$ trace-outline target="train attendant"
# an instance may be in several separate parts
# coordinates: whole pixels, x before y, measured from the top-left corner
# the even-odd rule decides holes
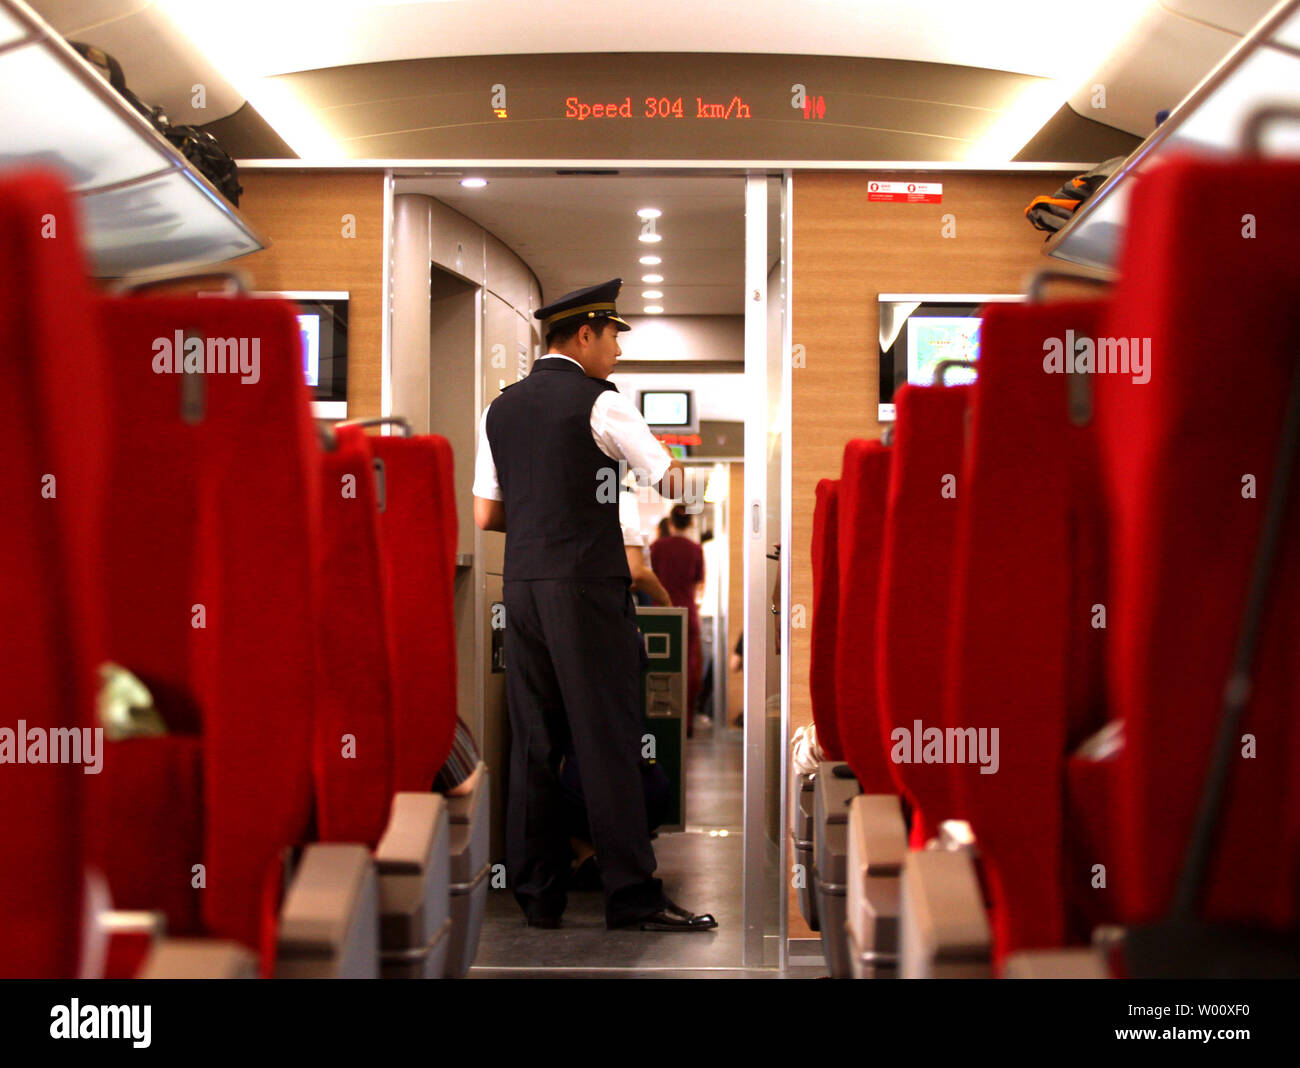
[[[607,381],[621,352],[617,333],[630,328],[615,310],[621,278],[570,294],[534,313],[542,322],[548,350],[526,378],[506,388],[484,413],[473,488],[477,526],[506,532],[504,572],[506,688],[513,737],[507,822],[507,867],[516,898],[530,926],[557,928],[566,905],[571,853],[556,769],[570,739],[580,764],[594,844],[604,886],[606,927],[639,927],[644,930],[703,931],[718,926],[711,915],[696,915],[673,904],[663,892],[647,827],[639,764],[643,732],[639,638],[618,511],[619,481],[624,463],[644,482],[668,490],[685,475],[652,434],[638,410]]]

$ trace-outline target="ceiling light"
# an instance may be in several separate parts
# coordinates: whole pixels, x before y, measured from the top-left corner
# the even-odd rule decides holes
[[[663,282],[663,276],[658,274],[644,274],[641,279],[643,283],[656,284]]]
[[[643,310],[645,314],[655,315],[656,314],[663,314],[663,307],[659,305],[646,305]]]
[[[639,261],[642,265],[651,266],[659,265],[662,261],[660,257],[652,255],[641,256]]]
[[[644,219],[659,218],[663,212],[656,208],[642,208],[637,211],[637,215]]]
[[[467,177],[460,180],[460,185],[465,188],[480,188],[485,187],[488,183],[487,179],[480,177]]]
[[[662,235],[654,232],[644,233],[639,235],[639,241],[647,243],[656,243],[662,240]]]
[[[643,299],[656,300],[660,299],[664,296],[661,291],[653,289],[643,291],[642,295]]]

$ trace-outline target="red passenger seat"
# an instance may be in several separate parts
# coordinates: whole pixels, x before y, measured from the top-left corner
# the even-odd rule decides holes
[[[1095,668],[1103,630],[1092,627],[1092,605],[1106,603],[1097,528],[1100,512],[1093,476],[1093,437],[1082,417],[1072,426],[1069,411],[1070,375],[1045,372],[1044,358],[1053,342],[1068,345],[1067,331],[1090,336],[1101,317],[1099,304],[1061,303],[1043,306],[989,305],[981,329],[980,377],[974,388],[970,435],[959,490],[960,511],[955,544],[952,615],[945,694],[945,726],[982,732],[988,757],[997,737],[997,771],[983,774],[978,760],[955,765],[960,813],[973,823],[992,897],[995,958],[1021,948],[1062,945],[1066,934],[1066,884],[1087,883],[1090,869],[1065,870],[1065,768],[1068,749],[1103,722]]]
[[[1295,209],[1300,163],[1180,159],[1154,169],[1135,184],[1109,335],[1150,340],[1150,379],[1144,385],[1118,376],[1099,382],[1098,409],[1109,494],[1113,500],[1112,699],[1126,729],[1121,829],[1132,874],[1122,887],[1127,916],[1131,922],[1149,922],[1167,912],[1189,842],[1243,619],[1246,594],[1272,480],[1287,393],[1296,374],[1300,329],[1300,224]],[[1255,659],[1251,694],[1237,735],[1199,912],[1207,920],[1284,930],[1300,924],[1300,725],[1296,657],[1300,620],[1300,493],[1293,487]],[[1183,209],[1195,197],[1196,225],[1189,226]]]
[[[380,462],[385,506],[379,520],[387,553],[387,592],[394,654],[395,692],[398,714],[394,741],[396,761],[394,788],[400,791],[429,791],[451,748],[457,717],[456,653],[453,608],[453,587],[457,541],[452,455],[449,443],[442,437],[431,435],[412,438],[375,437],[369,443]]]
[[[0,422],[5,427],[6,455],[0,473],[4,512],[0,525],[0,554],[8,572],[0,588],[0,621],[7,711],[0,725],[17,734],[21,726],[42,731],[93,728],[97,665],[100,659],[99,537],[103,499],[103,462],[109,415],[102,353],[79,241],[79,220],[71,199],[53,176],[32,171],[0,178],[0,359]],[[7,763],[0,770],[0,894],[6,910],[0,929],[0,978],[75,978],[78,973],[83,891],[81,807],[84,787],[98,777],[76,764]]]
[[[324,453],[322,464],[322,596],[319,699],[315,749],[317,827],[320,840],[362,842],[374,848],[387,826],[393,794],[394,762],[394,705],[388,611],[371,447],[362,427],[341,425],[334,430],[334,449]]]
[[[882,558],[882,571],[876,648],[881,746],[890,754],[895,747],[891,732],[900,727],[910,739],[919,720],[922,730],[944,727],[943,686],[951,592],[951,566],[960,502],[964,423],[971,387],[918,387],[905,384],[896,395],[897,417]],[[887,761],[897,791],[905,796],[913,811],[912,846],[919,849],[936,834],[939,821],[959,816],[952,767],[943,763],[905,763]]]
[[[283,849],[306,840],[311,816],[311,748],[316,666],[319,466],[301,365],[297,323],[290,307],[276,301],[215,299],[104,299],[99,308],[111,365],[110,390],[121,417],[110,451],[107,590],[108,654],[150,685],[170,732],[166,737],[128,740],[110,747],[104,776],[93,787],[94,854],[109,872],[115,905],[137,908],[166,905],[172,934],[201,930],[257,948],[266,936],[264,894],[278,874]],[[177,374],[162,358],[194,344],[186,338],[204,339],[201,349],[215,357],[226,340],[258,361],[254,373]]]
[[[838,522],[838,480],[822,479],[817,483],[813,523],[812,552],[813,610],[810,640],[810,692],[812,713],[818,742],[828,760],[843,760],[843,753],[839,733],[836,705],[836,633],[839,599]]]
[[[864,792],[870,794],[895,793],[895,786],[888,767],[888,756],[880,741],[875,651],[881,563],[891,458],[890,451],[877,441],[851,440],[845,448],[839,492],[839,526],[838,549],[840,572],[835,664],[836,704],[840,739],[844,753]]]

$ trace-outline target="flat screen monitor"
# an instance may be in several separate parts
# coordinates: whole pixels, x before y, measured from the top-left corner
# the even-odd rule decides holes
[[[277,292],[258,292],[254,296],[285,299],[297,305],[297,317],[302,348],[304,378],[311,390],[315,403],[333,406],[346,404],[347,394],[349,293],[334,291],[281,291]]]
[[[657,432],[698,432],[693,390],[642,390],[639,395],[639,408],[648,425]]]
[[[887,422],[895,419],[894,394],[905,383],[928,385],[933,384],[938,366],[948,359],[974,363],[978,361],[982,305],[993,302],[1019,302],[1025,299],[1022,294],[880,294],[878,298],[879,346],[879,390],[878,421]],[[952,368],[945,373],[944,382],[954,385],[973,382],[977,374],[974,369]]]

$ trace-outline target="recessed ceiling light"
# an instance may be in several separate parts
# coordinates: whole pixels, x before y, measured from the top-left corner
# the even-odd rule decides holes
[[[645,314],[662,314],[663,310],[663,307],[659,305],[646,305],[643,310]]]
[[[642,208],[637,211],[637,215],[644,219],[659,218],[663,212],[656,208]]]
[[[642,295],[643,299],[657,300],[662,298],[663,294],[661,291],[653,289],[643,291]]]
[[[485,187],[488,183],[487,179],[480,177],[467,177],[462,179],[460,183],[462,187],[469,188],[480,188]]]
[[[643,265],[650,266],[659,265],[662,261],[660,257],[652,255],[641,256],[639,262]]]
[[[663,282],[663,276],[658,274],[644,274],[642,278],[643,283],[656,284]]]
[[[656,243],[662,240],[662,235],[652,232],[650,233],[643,233],[639,235],[639,241],[647,243]]]

